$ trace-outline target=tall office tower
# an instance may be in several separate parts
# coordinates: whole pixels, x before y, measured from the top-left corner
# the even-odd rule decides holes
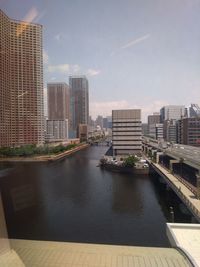
[[[70,137],[77,137],[77,132],[79,124],[84,124],[88,125],[89,121],[89,87],[87,78],[84,76],[71,76],[69,77],[70,95],[70,102],[71,100],[70,107]]]
[[[63,82],[64,83],[48,83],[47,85],[47,89],[48,109],[48,119],[51,120],[62,120],[69,119],[70,100],[69,97],[69,88],[67,84]]]
[[[40,25],[27,22],[18,21],[10,19],[5,13],[0,10],[0,147],[4,147],[17,146],[29,144],[42,144],[44,140],[43,89],[43,74],[42,51],[42,26]]]
[[[189,109],[190,113],[190,117],[200,117],[200,108],[198,104],[191,104],[190,108]]]
[[[160,109],[161,120],[162,124],[165,120],[178,120],[182,117],[184,117],[185,113],[185,106],[181,105],[167,105],[169,106],[165,106]]]
[[[159,124],[160,122],[160,114],[158,113],[153,113],[153,115],[149,115],[148,118],[148,132],[149,136],[154,137],[152,138],[156,138],[156,124]]]
[[[128,110],[113,110],[112,113],[112,132],[113,154],[116,155],[123,155],[136,154],[141,153],[142,147],[142,137],[141,116],[141,110],[139,109],[132,109]]]

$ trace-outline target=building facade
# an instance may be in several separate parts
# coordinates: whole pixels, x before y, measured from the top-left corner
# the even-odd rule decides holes
[[[161,123],[162,123],[166,120],[178,120],[185,116],[185,106],[181,105],[167,105],[169,106],[165,106],[160,109]]]
[[[160,122],[160,114],[158,113],[153,113],[153,115],[149,115],[148,118],[148,135],[151,137],[156,138],[156,124],[159,124]]]
[[[137,154],[141,153],[142,145],[142,137],[141,116],[141,110],[137,109],[132,109],[128,110],[113,110],[112,113],[112,134],[113,154],[116,155],[122,155]]]
[[[190,118],[184,118],[178,122],[178,142],[182,144],[193,146],[197,146],[200,147],[200,118],[197,118],[194,117]]]
[[[70,138],[77,137],[78,124],[84,124],[88,125],[89,121],[89,87],[87,78],[84,76],[72,76],[69,78],[70,96]]]
[[[48,83],[47,85],[47,89],[48,109],[48,119],[51,120],[64,120],[69,119],[70,100],[69,97],[69,87],[66,83],[62,82],[64,83]]]
[[[80,140],[80,142],[84,142],[88,140],[88,125],[86,124],[79,124],[78,129],[78,137]]]
[[[34,144],[38,145],[44,143],[44,123],[43,84],[43,72],[42,49],[42,25],[13,20],[8,17],[4,12],[0,10],[0,102],[0,147],[11,147],[29,144]]]
[[[142,134],[143,136],[147,136],[149,132],[148,125],[148,123],[142,123]]]
[[[63,141],[68,139],[68,120],[66,119],[64,120],[47,120],[47,126],[46,141],[48,142],[52,142]]]
[[[162,123],[159,123],[155,124],[155,136],[156,140],[162,140],[163,138],[163,124]]]
[[[167,140],[165,141],[176,143],[177,141],[177,120],[170,119],[172,120],[165,120],[164,123],[163,130],[164,140]]]

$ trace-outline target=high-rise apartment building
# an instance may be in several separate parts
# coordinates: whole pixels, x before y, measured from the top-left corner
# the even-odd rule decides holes
[[[70,102],[71,100],[70,107],[70,137],[76,137],[77,135],[77,131],[79,124],[84,124],[88,125],[89,121],[89,87],[87,78],[84,76],[70,76],[69,80],[70,94]]]
[[[142,146],[142,137],[141,116],[141,110],[137,109],[132,109],[128,110],[113,110],[112,113],[112,139],[113,149],[114,155],[122,155],[137,154],[141,152]]]
[[[62,120],[69,119],[70,100],[69,97],[69,88],[67,84],[63,82],[64,83],[48,83],[47,85],[47,89],[48,109],[48,119],[51,120]]]
[[[163,123],[166,120],[178,120],[185,116],[185,106],[181,105],[167,105],[169,106],[165,106],[160,109],[161,122]]]
[[[19,21],[10,19],[4,12],[0,10],[0,147],[19,146],[29,144],[42,144],[44,140],[43,92],[43,73],[42,50],[42,25]]]
[[[68,139],[68,129],[69,113],[70,105],[69,92],[69,88],[67,84],[63,82],[61,83],[48,83],[47,86],[48,111],[47,130],[46,139],[52,141],[60,140],[64,140]]]

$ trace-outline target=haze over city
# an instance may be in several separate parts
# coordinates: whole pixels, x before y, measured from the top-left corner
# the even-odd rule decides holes
[[[43,25],[44,41],[44,88],[47,82],[68,82],[68,75],[81,74],[88,76],[90,87],[90,113],[94,119],[99,114],[104,115],[110,115],[112,109],[121,108],[141,108],[143,121],[146,121],[146,115],[158,110],[165,104],[183,104],[187,106],[192,102],[200,102],[199,50],[200,42],[199,28],[200,20],[199,16],[200,10],[200,0],[175,0],[163,1],[159,0],[143,1],[88,1],[45,1],[1,1],[1,7],[9,17],[38,23]]]

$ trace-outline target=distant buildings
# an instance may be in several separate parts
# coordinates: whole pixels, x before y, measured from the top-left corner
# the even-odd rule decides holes
[[[172,119],[170,120],[165,120],[164,123],[163,129],[164,135],[164,139],[169,142],[173,142],[176,143],[177,141],[177,120]]]
[[[165,106],[160,109],[161,123],[162,123],[166,120],[178,120],[185,115],[185,106],[183,105],[167,105],[169,106]]]
[[[148,118],[148,135],[151,137],[156,138],[156,124],[160,123],[161,120],[160,115],[159,113],[153,113],[153,115],[149,115]]]
[[[162,140],[163,138],[163,124],[161,123],[156,123],[155,126],[155,138],[158,140]]]
[[[0,10],[0,102],[0,147],[10,147],[31,144],[43,144],[44,140],[43,89],[43,72],[42,49],[42,25],[30,23],[10,19],[5,13]]]
[[[142,137],[141,120],[141,110],[137,109],[132,109],[128,110],[113,110],[112,113],[112,134],[113,150],[113,154],[116,155],[123,155],[136,154],[141,152],[142,144],[141,135]]]
[[[99,115],[98,115],[95,122],[96,126],[99,126],[102,130],[104,128],[103,125],[103,116]]]
[[[77,132],[79,124],[84,124],[88,125],[89,123],[89,87],[87,78],[84,76],[70,76],[69,80],[70,92],[70,137],[77,137]]]
[[[162,124],[157,123],[156,125],[152,123],[159,119],[159,114],[148,115],[148,128],[149,130],[148,135],[156,139],[162,139],[162,130],[163,132],[163,136],[164,140],[169,142],[182,144],[194,146],[200,146],[200,107],[196,104],[191,104],[189,111],[190,116],[189,118],[187,110],[189,110],[182,105],[171,105],[161,108],[160,113]]]
[[[142,123],[142,135],[147,136],[149,132],[148,128],[148,124],[146,123]]]

